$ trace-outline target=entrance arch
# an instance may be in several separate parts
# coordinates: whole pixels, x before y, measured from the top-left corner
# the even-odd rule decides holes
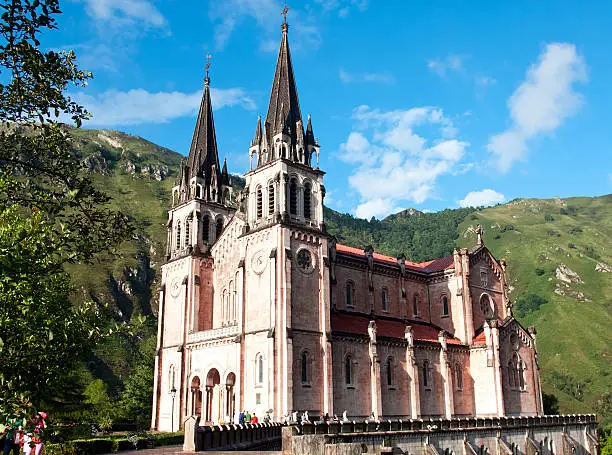
[[[213,402],[217,401],[218,404],[218,393],[216,398],[214,392],[215,386],[220,385],[220,375],[217,369],[213,368],[207,373],[206,384],[206,409],[205,422],[212,422],[215,420],[219,420],[218,410],[220,406],[214,406]]]
[[[191,415],[196,416],[201,415],[202,409],[202,397],[201,382],[199,376],[196,376],[192,379],[190,388],[191,392],[191,404],[192,402],[191,411]]]

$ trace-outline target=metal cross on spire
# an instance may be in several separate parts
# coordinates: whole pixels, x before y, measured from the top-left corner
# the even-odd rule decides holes
[[[205,84],[208,85],[209,83],[209,69],[211,66],[211,62],[212,56],[209,54],[207,54],[206,57],[206,62],[205,69],[206,73],[205,78]]]
[[[284,18],[284,22],[282,23],[286,24],[288,22],[286,21],[287,13],[288,13],[290,9],[287,5],[286,0],[284,3],[284,7],[281,13],[281,14]]]

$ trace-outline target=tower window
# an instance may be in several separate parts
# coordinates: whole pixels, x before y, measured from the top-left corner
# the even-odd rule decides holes
[[[289,187],[289,206],[290,214],[293,215],[297,215],[297,205],[298,207],[297,201],[298,197],[297,192],[298,191],[296,179],[291,179]]]
[[[205,215],[202,220],[203,239],[205,242],[209,242],[210,234],[210,217],[209,215]]]
[[[413,315],[416,316],[419,314],[418,307],[418,295],[415,294],[413,297]]]
[[[268,186],[268,214],[271,215],[274,213],[275,209],[275,196],[274,183],[270,182]]]
[[[180,220],[178,223],[177,221],[176,234],[176,248],[179,249],[180,249],[181,245],[181,225]]]
[[[352,356],[348,355],[345,360],[345,384],[348,386],[353,385],[352,364]]]
[[[449,309],[448,298],[446,295],[442,297],[442,316],[448,316],[449,314]]]
[[[388,293],[387,289],[383,289],[382,291],[381,298],[381,305],[382,311],[387,312],[388,310]]]
[[[264,378],[264,367],[263,356],[264,355],[260,354],[256,357],[256,379],[257,384],[263,384]]]
[[[185,239],[185,243],[186,247],[189,247],[190,243],[190,239],[191,223],[192,222],[188,221],[186,222]]]
[[[218,238],[221,234],[223,230],[223,222],[224,222],[222,217],[219,217],[216,221],[216,238]]]
[[[460,363],[455,364],[455,375],[456,389],[460,392],[463,388],[463,376],[462,367]]]
[[[256,190],[256,194],[257,212],[257,219],[258,219],[262,218],[263,214],[263,206],[262,191],[261,186],[258,186]]]
[[[311,193],[312,189],[310,183],[306,183],[304,187],[304,216],[307,220],[312,218],[311,207],[312,196]]]

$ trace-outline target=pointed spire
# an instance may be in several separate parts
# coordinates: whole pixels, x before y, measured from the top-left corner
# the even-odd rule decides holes
[[[188,159],[189,179],[195,176],[204,177],[207,190],[214,190],[218,195],[220,188],[207,188],[212,184],[219,184],[220,180],[219,166],[219,162],[212,108],[210,96],[210,80],[209,76],[210,60],[210,54],[207,58],[205,82],[203,95],[197,119]],[[213,174],[216,174],[216,179],[213,178]],[[213,191],[205,191],[208,193],[213,193]]]
[[[265,122],[268,133],[271,137],[283,131],[283,124],[291,128],[290,135],[295,144],[296,134],[294,126],[298,120],[302,118],[301,114],[288,41],[288,25],[285,20],[282,25],[282,38],[271,92],[269,105]],[[286,16],[287,8],[285,7],[282,14]]]
[[[230,185],[230,181],[228,172],[227,167],[227,161],[225,157],[224,159],[223,166],[221,174],[221,184],[224,185],[228,186]]]
[[[312,126],[311,120],[311,116],[309,113],[308,116],[307,126],[306,133],[306,144],[309,145],[315,145],[315,139]]]
[[[261,116],[258,116],[256,130],[252,145],[260,145],[261,143],[262,137],[262,133]]]

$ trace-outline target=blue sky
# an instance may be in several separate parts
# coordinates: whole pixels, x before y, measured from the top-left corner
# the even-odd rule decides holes
[[[302,112],[312,114],[314,131],[321,145],[321,169],[327,172],[328,206],[363,217],[380,217],[408,207],[432,210],[507,201],[517,197],[591,196],[612,193],[612,164],[610,119],[612,68],[610,55],[612,4],[602,1],[451,1],[298,0],[289,3],[289,37]],[[94,114],[87,127],[115,129],[138,135],[183,154],[188,152],[202,89],[205,55],[212,54],[211,82],[220,155],[227,158],[230,172],[243,173],[248,169],[248,146],[254,132],[258,114],[265,116],[279,43],[282,2],[275,0],[217,0],[192,2],[185,0],[64,0],[59,30],[47,35],[44,45],[53,49],[74,49],[83,68],[94,72],[94,78],[86,88],[72,89],[72,94]]]

